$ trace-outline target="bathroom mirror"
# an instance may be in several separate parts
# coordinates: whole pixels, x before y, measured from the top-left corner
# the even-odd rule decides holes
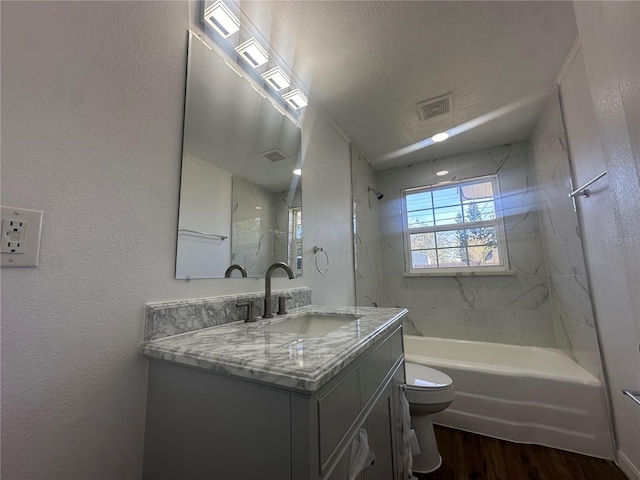
[[[176,279],[223,278],[226,270],[232,264],[241,264],[247,271],[249,277],[262,277],[271,263],[282,261],[290,264],[296,275],[302,275],[302,224],[301,177],[293,174],[294,169],[300,168],[301,132],[291,119],[276,109],[268,98],[261,94],[236,72],[237,66],[226,61],[215,45],[209,47],[191,33],[189,41],[179,219],[177,239]]]

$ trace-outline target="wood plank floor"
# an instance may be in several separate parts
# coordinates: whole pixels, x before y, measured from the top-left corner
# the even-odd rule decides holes
[[[420,480],[628,480],[624,473],[612,462],[541,446],[514,443],[443,427],[435,426],[435,432],[443,464],[439,470],[430,474],[416,474]]]

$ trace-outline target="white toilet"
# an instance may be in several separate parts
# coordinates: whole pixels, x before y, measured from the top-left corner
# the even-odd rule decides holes
[[[451,404],[455,397],[452,378],[442,372],[425,366],[411,363],[405,363],[406,381],[406,396],[409,403],[412,427],[415,431],[420,448],[422,454],[413,456],[413,472],[422,473],[428,473],[436,470],[441,466],[442,462],[438,449],[431,419],[431,415],[444,410]]]

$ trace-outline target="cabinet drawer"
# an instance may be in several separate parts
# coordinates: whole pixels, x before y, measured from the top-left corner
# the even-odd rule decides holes
[[[358,392],[357,371],[353,371],[323,397],[318,400],[318,421],[320,445],[320,465],[322,466],[358,415],[360,409],[358,401]]]

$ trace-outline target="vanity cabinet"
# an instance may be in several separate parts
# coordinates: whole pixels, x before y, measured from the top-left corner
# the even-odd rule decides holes
[[[210,372],[165,361],[149,360],[149,371],[143,478],[156,480],[167,479],[272,479],[347,480],[352,443],[362,427],[367,431],[369,446],[376,456],[375,463],[357,477],[363,480],[388,480],[401,477],[402,466],[398,463],[401,434],[396,416],[399,392],[404,379],[402,336],[401,325],[398,321],[396,326],[378,340],[317,391],[307,392]]]

